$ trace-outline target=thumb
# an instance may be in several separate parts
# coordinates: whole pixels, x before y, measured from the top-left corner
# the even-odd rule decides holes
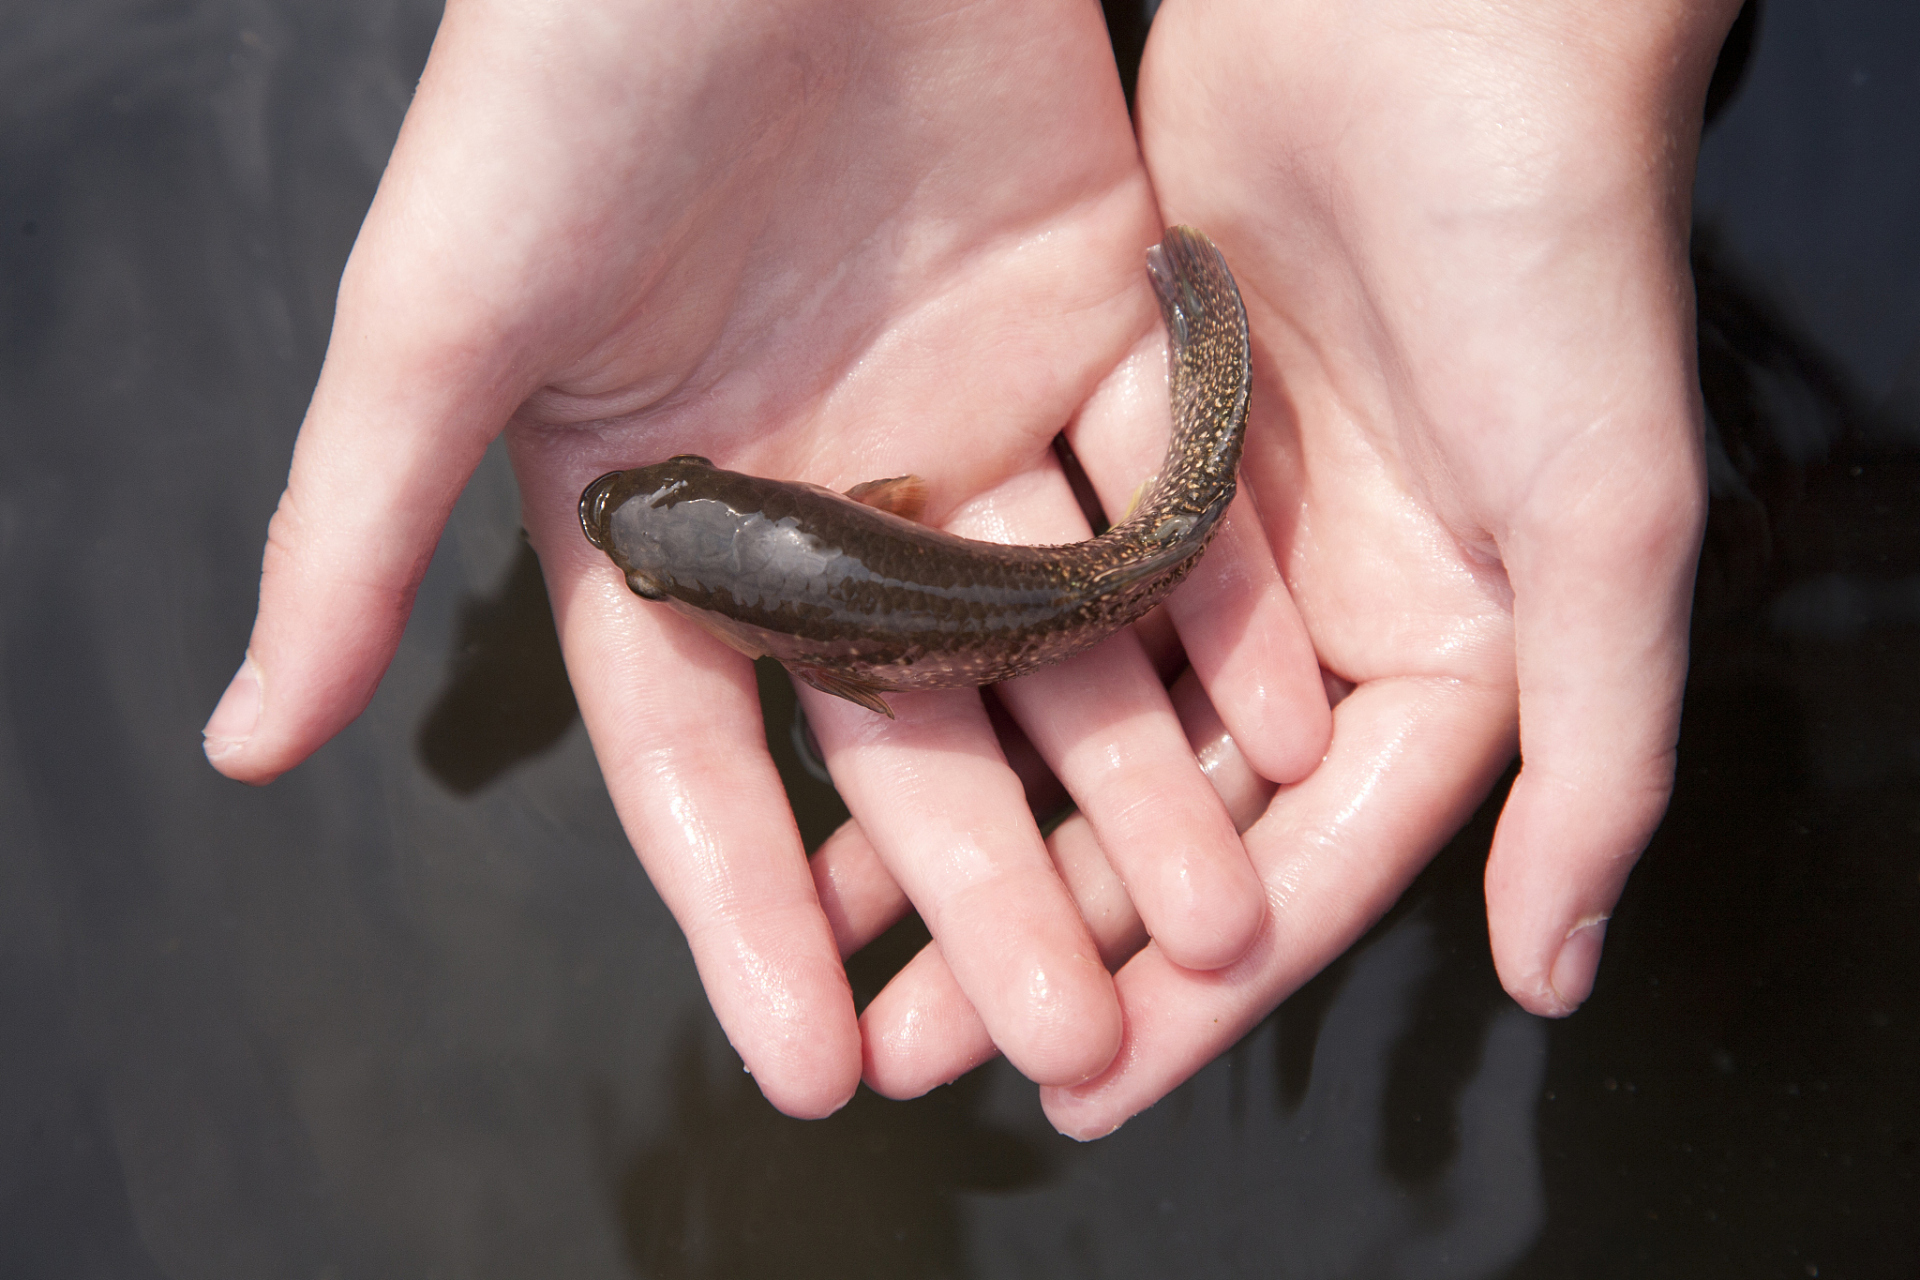
[[[377,201],[343,279],[326,361],[294,452],[288,483],[270,524],[260,583],[258,610],[244,660],[204,730],[206,755],[228,777],[257,784],[270,781],[308,756],[364,710],[396,650],[417,589],[449,512],[490,441],[520,398],[498,372],[506,362],[454,331],[454,307],[422,305],[443,290],[409,288],[404,273],[381,270],[380,206]]]
[[[1504,550],[1513,587],[1523,765],[1497,826],[1485,876],[1495,966],[1506,989],[1529,1011],[1553,1017],[1573,1012],[1591,993],[1608,919],[1635,861],[1661,819],[1671,793],[1687,651],[1691,593],[1704,519],[1705,495],[1697,432],[1674,431],[1654,447],[1637,451],[1612,445],[1573,460],[1572,474],[1604,477],[1570,502],[1541,505],[1553,514],[1517,534]],[[1697,421],[1698,408],[1669,419],[1688,427]]]

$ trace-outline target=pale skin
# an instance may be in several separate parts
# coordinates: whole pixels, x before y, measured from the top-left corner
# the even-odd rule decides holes
[[[1471,811],[1519,745],[1525,763],[1500,818],[1485,877],[1493,955],[1506,990],[1535,1014],[1564,1016],[1590,995],[1608,914],[1670,795],[1692,582],[1705,505],[1686,242],[1689,194],[1704,86],[1736,5],[1615,7],[1599,17],[1578,7],[1416,3],[1347,8],[1253,0],[1172,0],[1156,19],[1140,80],[1140,137],[1165,218],[1208,227],[1228,255],[1247,301],[1256,347],[1255,415],[1243,472],[1338,702],[1329,756],[1311,776],[1272,797],[1202,700],[1183,698],[1182,715],[1237,817],[1266,890],[1267,925],[1246,957],[1210,973],[1181,969],[1147,935],[1075,822],[1055,834],[1052,850],[1117,972],[1126,1030],[1117,1060],[1093,1082],[1042,1090],[1053,1123],[1077,1137],[1107,1134],[1214,1058],[1361,934]],[[909,1097],[982,1060],[993,1048],[932,953],[912,963],[864,1013],[870,1084]],[[858,830],[845,830],[823,851],[818,872],[849,950],[891,914]]]
[[[342,282],[332,341],[269,535],[249,656],[207,728],[208,757],[230,777],[263,783],[292,767],[361,711],[386,667],[449,508],[491,439],[504,429],[584,720],[627,834],[684,931],[721,1024],[770,1101],[798,1117],[832,1113],[859,1084],[862,1044],[839,954],[764,740],[750,664],[696,627],[634,598],[577,524],[578,494],[600,472],[693,451],[737,469],[835,486],[914,471],[929,480],[931,521],[975,536],[1043,543],[1087,536],[1050,444],[1099,391],[1123,408],[1079,429],[1114,471],[1103,497],[1117,509],[1157,464],[1167,435],[1163,335],[1143,259],[1162,231],[1095,7],[1083,3],[626,5],[470,1],[450,4],[421,85]],[[974,691],[894,696],[898,721],[822,698],[808,704],[842,793],[937,938],[974,1018],[1036,1082],[1071,1085],[1107,1067],[1122,1036],[1114,981],[1048,854]],[[1124,633],[1079,660],[1026,680],[1016,714],[1097,828],[1140,913],[1181,963],[1204,969],[1237,960],[1261,928],[1260,882],[1137,640]],[[1264,771],[1303,778],[1323,754],[1331,720],[1310,647],[1257,520],[1238,511],[1174,616],[1202,620],[1185,646]],[[1158,395],[1115,396],[1152,367]]]
[[[1700,96],[1732,8],[1610,11],[1606,29],[1551,7],[1167,4],[1149,42],[1136,152],[1093,5],[888,5],[851,20],[834,4],[646,11],[571,5],[453,5],[343,285],[333,341],[270,538],[249,661],[209,728],[209,756],[232,777],[269,781],[357,715],[380,677],[453,496],[504,424],[587,726],[633,844],[685,930],[721,1023],[771,1101],[798,1116],[843,1104],[861,1071],[883,1093],[918,1093],[999,1049],[1040,1085],[1054,1123],[1081,1137],[1109,1131],[1203,1065],[1360,934],[1458,825],[1520,744],[1525,762],[1488,862],[1489,920],[1502,981],[1535,1013],[1566,1014],[1589,993],[1605,917],[1670,791],[1691,577],[1703,505],[1684,230]],[[1168,611],[1207,695],[1170,703],[1132,636],[1005,689],[1005,702],[1085,813],[1044,847],[973,693],[900,696],[898,723],[809,696],[808,709],[857,822],[808,869],[762,742],[745,660],[627,593],[573,523],[578,490],[602,470],[679,452],[836,486],[913,469],[932,481],[934,521],[972,535],[1052,542],[1085,532],[1045,444],[1064,425],[1110,511],[1123,509],[1165,439],[1164,347],[1138,255],[1173,220],[1202,226],[1221,243],[1246,295],[1256,346],[1255,419],[1231,526]],[[856,1022],[838,960],[901,908],[903,889],[937,940]],[[1212,751],[1217,797],[1181,729]]]

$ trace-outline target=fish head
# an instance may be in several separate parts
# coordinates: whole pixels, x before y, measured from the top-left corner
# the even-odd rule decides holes
[[[668,599],[673,584],[674,538],[669,515],[676,497],[715,469],[707,459],[691,454],[674,456],[665,462],[604,474],[584,488],[578,511],[586,539],[615,561],[634,593],[652,601]]]

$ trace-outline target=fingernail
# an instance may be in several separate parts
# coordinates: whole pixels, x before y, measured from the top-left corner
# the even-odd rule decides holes
[[[1573,1012],[1591,995],[1603,946],[1608,918],[1603,916],[1579,922],[1568,934],[1553,965],[1549,981],[1563,1014]]]
[[[1077,1087],[1056,1087],[1042,1089],[1043,1104],[1050,1102],[1057,1105],[1047,1107],[1048,1120],[1060,1134],[1076,1142],[1089,1143],[1111,1135],[1124,1125],[1131,1116],[1117,1121],[1096,1121],[1076,1124],[1068,1117],[1056,1113],[1062,1109],[1071,1114],[1074,1102],[1078,1101]]]
[[[217,761],[242,747],[253,733],[261,707],[261,682],[258,669],[249,651],[203,730],[204,750],[209,760]]]

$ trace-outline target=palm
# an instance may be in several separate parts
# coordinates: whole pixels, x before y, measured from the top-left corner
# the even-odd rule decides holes
[[[865,55],[893,69],[884,87],[842,71],[758,79],[755,101],[731,103],[720,126],[680,145],[736,158],[718,180],[701,168],[684,191],[662,191],[661,157],[621,136],[566,153],[570,166],[529,198],[516,181],[480,208],[449,254],[499,268],[518,323],[536,325],[545,367],[517,417],[522,473],[538,486],[581,451],[580,435],[552,429],[588,425],[596,451],[617,462],[684,447],[766,472],[831,482],[906,463],[925,471],[948,508],[1037,463],[1057,429],[1155,321],[1137,258],[1158,229],[1126,124],[1083,41],[1045,41],[989,15],[881,34]],[[487,263],[488,210],[496,205],[542,230],[526,257]],[[792,62],[847,61],[839,31],[799,29],[785,53]],[[737,95],[740,86],[697,84],[660,114],[707,113],[706,96]],[[994,39],[992,92],[953,84]],[[549,131],[607,106],[591,99],[571,102]],[[628,128],[644,138],[655,121],[636,120]]]

